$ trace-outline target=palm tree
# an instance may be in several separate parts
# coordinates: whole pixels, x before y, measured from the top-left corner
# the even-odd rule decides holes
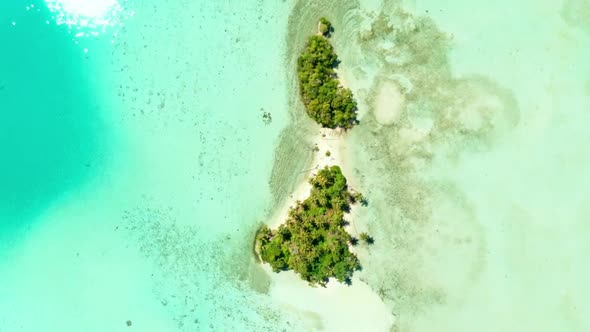
[[[360,239],[365,242],[369,245],[370,245],[374,244],[374,240],[368,233],[364,232],[361,232],[359,236]]]
[[[366,197],[363,196],[360,200],[361,205],[365,207],[368,206],[368,199],[367,201]]]

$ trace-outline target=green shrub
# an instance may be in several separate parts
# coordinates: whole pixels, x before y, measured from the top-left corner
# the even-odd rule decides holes
[[[323,35],[325,36],[329,36],[332,30],[332,25],[330,21],[328,21],[325,17],[321,17],[319,22],[318,25],[318,32]]]
[[[349,283],[354,271],[360,268],[359,260],[349,249],[348,245],[358,242],[348,234],[344,228],[344,213],[350,209],[351,199],[351,194],[348,190],[346,179],[338,166],[322,168],[310,181],[312,188],[310,195],[306,200],[297,203],[295,207],[290,210],[287,221],[274,231],[264,226],[257,232],[257,246],[262,260],[270,264],[275,272],[291,269],[311,284],[324,286],[332,276],[342,283]]]
[[[352,128],[357,121],[356,117],[357,105],[350,90],[340,86],[336,76],[335,68],[338,63],[338,59],[328,39],[323,36],[315,35],[310,37],[304,50],[298,59],[298,73],[300,94],[308,115],[323,127],[333,129],[339,127],[347,129]]]
[[[367,243],[368,245],[372,245],[374,243],[374,239],[367,233],[366,232],[362,232],[361,234],[360,232],[359,238],[363,241]]]

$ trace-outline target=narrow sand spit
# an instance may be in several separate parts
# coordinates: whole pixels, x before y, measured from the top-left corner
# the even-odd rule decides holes
[[[308,181],[311,176],[315,174],[318,170],[327,166],[338,165],[342,165],[342,152],[343,146],[342,142],[345,138],[344,132],[339,129],[334,130],[328,129],[322,129],[310,141],[311,145],[317,148],[313,158],[306,170],[302,170],[305,172],[305,180],[299,184],[286,202],[272,217],[269,223],[269,227],[276,228],[286,220],[290,208],[295,206],[296,201],[302,201],[308,197],[311,190],[311,186]],[[326,155],[329,150],[329,156]],[[347,178],[349,177],[345,174]]]

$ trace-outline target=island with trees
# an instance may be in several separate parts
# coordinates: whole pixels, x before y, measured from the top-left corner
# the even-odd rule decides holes
[[[300,94],[309,116],[324,128],[338,128],[351,129],[357,122],[356,114],[357,104],[350,89],[340,86],[335,69],[338,63],[338,58],[328,38],[333,30],[332,24],[326,18],[321,18],[318,24],[318,34],[309,37],[305,49],[299,57],[297,63],[297,70],[299,82]]]
[[[349,190],[346,179],[342,173],[339,166],[324,167],[309,181],[312,187],[310,196],[302,202],[298,201],[295,206],[291,208],[286,222],[280,225],[278,229],[272,230],[266,226],[262,226],[258,231],[256,238],[256,248],[262,260],[270,265],[274,272],[293,270],[311,284],[325,286],[331,276],[342,283],[349,283],[354,271],[360,269],[360,264],[356,255],[349,250],[349,245],[357,244],[357,240],[347,233],[344,227],[347,223],[344,218],[352,204],[359,203],[365,200],[360,193],[354,193]]]
[[[344,227],[349,223],[344,219],[352,205],[358,203],[366,206],[367,202],[362,194],[349,190],[346,179],[339,166],[329,166],[325,158],[323,162],[325,167],[318,166],[319,171],[308,180],[311,188],[309,197],[302,201],[298,200],[289,210],[284,223],[274,230],[265,225],[258,229],[255,240],[255,251],[263,262],[270,264],[274,272],[292,270],[312,285],[326,286],[331,277],[340,282],[350,284],[353,273],[362,267],[355,253],[351,252],[350,247],[358,244],[359,240],[348,233]],[[318,23],[318,34],[310,37],[297,63],[298,76],[300,81],[300,94],[306,108],[307,114],[327,130],[340,128],[350,129],[357,123],[356,114],[357,105],[350,90],[340,86],[335,70],[338,60],[328,39],[333,30],[331,23],[323,17]],[[373,244],[373,238],[363,231],[359,238],[368,245]],[[327,150],[324,157],[331,157],[333,153]],[[321,149],[316,145],[313,151],[317,153]],[[326,139],[323,133],[321,139]]]

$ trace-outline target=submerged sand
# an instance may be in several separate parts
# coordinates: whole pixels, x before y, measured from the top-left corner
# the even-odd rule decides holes
[[[373,107],[374,116],[377,122],[383,125],[390,125],[399,120],[405,100],[404,96],[398,84],[389,80],[383,80],[377,89],[377,93]]]

